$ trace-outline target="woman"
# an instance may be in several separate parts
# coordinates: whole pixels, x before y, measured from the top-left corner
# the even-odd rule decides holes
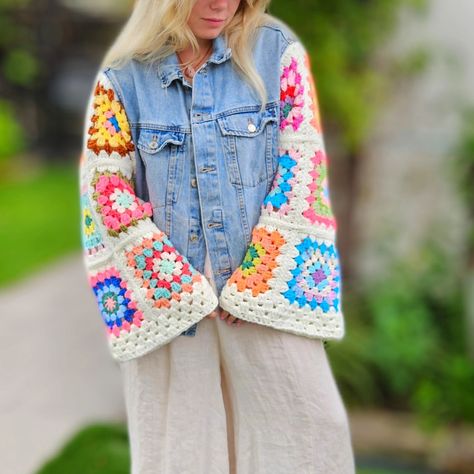
[[[337,253],[334,244],[335,223],[328,197],[325,158],[314,87],[305,50],[298,38],[285,24],[264,12],[271,0],[137,0],[132,15],[101,64],[88,105],[80,170],[84,258],[90,283],[98,303],[112,355],[119,362],[123,377],[133,474],[158,473],[296,473],[355,473],[348,418],[325,351],[323,339],[340,339],[344,332],[339,305]],[[265,229],[261,220],[268,215],[272,219]],[[278,142],[289,145],[283,154]],[[291,270],[293,282],[284,279]],[[310,236],[318,228],[318,238]]]

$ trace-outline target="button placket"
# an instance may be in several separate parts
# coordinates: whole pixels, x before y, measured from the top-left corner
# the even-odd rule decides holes
[[[195,85],[191,111],[191,125],[193,132],[193,155],[198,183],[197,188],[202,221],[202,234],[206,248],[213,248],[217,261],[211,261],[212,272],[230,268],[230,257],[222,219],[222,200],[220,194],[220,187],[218,169],[214,162],[218,156],[217,142],[208,139],[215,133],[216,124],[214,115],[208,112],[215,109],[214,96],[209,79],[209,75],[202,69],[203,73],[198,75]],[[221,276],[216,274],[216,284],[221,285]],[[205,190],[205,200],[201,192],[203,186]]]

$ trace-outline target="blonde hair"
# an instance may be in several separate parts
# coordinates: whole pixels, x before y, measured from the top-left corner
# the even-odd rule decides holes
[[[136,0],[131,15],[102,60],[101,68],[109,67],[119,68],[131,59],[135,59],[150,64],[186,47],[190,43],[196,57],[199,52],[199,47],[196,37],[187,24],[188,19],[196,0]],[[263,111],[267,98],[266,90],[262,79],[254,67],[251,54],[253,42],[259,26],[271,22],[281,23],[282,21],[265,12],[272,0],[242,0],[235,14],[223,32],[228,46],[232,49],[231,59],[236,67],[254,88],[262,101],[261,110]]]

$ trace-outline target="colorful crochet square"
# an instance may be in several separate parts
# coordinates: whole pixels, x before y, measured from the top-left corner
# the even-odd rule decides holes
[[[132,292],[128,289],[125,281],[121,278],[119,273],[116,268],[112,267],[90,277],[90,284],[93,290],[98,303],[102,318],[107,327],[108,333],[119,337],[121,329],[130,332],[132,325],[140,327],[143,319],[143,313],[137,309],[136,303],[132,299]]]
[[[325,314],[331,310],[339,311],[340,269],[338,252],[334,244],[319,243],[318,241],[309,237],[305,237],[296,247],[299,253],[294,259],[296,266],[291,272],[293,277],[288,283],[288,290],[281,294],[292,303],[296,302],[301,307],[308,305],[312,309],[321,308]]]
[[[310,173],[312,180],[308,186],[310,190],[310,194],[306,199],[309,204],[309,208],[303,211],[303,216],[307,218],[312,224],[317,223],[323,224],[327,227],[337,228],[337,224],[332,211],[329,191],[327,169],[327,157],[323,150],[318,150],[311,160],[313,167]]]
[[[114,90],[106,87],[98,81],[94,90],[93,102],[94,112],[91,120],[93,124],[88,131],[89,135],[87,147],[98,155],[101,150],[105,151],[109,154],[116,152],[124,156],[135,149],[130,132],[129,124],[122,104],[116,99]]]
[[[302,83],[302,77],[298,70],[298,62],[296,58],[292,57],[290,65],[284,67],[283,71],[280,77],[280,130],[283,130],[287,127],[292,126],[293,130],[297,131],[304,118],[302,111],[304,103],[304,87]]]
[[[289,201],[294,195],[292,191],[295,176],[297,173],[297,163],[301,156],[300,152],[293,150],[282,150],[283,154],[280,154],[278,160],[278,168],[273,181],[272,187],[263,202],[263,208],[269,211],[277,211],[281,215],[287,215],[290,209]]]
[[[317,91],[311,67],[309,55],[306,52],[304,59],[305,67],[308,73],[308,80],[310,88],[310,105],[313,117],[310,122],[315,129],[318,133],[322,133],[321,123],[320,110],[318,100]]]
[[[81,196],[81,211],[82,216],[81,229],[82,247],[87,255],[92,255],[98,252],[104,248],[101,234],[98,228],[91,211],[89,198],[87,193],[85,191]]]
[[[154,232],[151,238],[143,237],[138,245],[134,246],[132,250],[126,252],[129,267],[133,269],[135,277],[139,281],[139,286],[146,289],[146,296],[156,308],[169,308],[172,300],[180,301],[182,293],[192,293],[194,282],[201,282],[201,274],[192,267],[186,257],[178,252],[164,232]]]
[[[97,204],[96,208],[98,213],[102,216],[103,223],[108,230],[109,235],[116,237],[122,232],[126,231],[129,227],[137,225],[138,221],[152,216],[152,208],[151,203],[140,200],[135,194],[131,181],[126,178],[120,171],[115,172],[107,171],[102,172],[96,171],[92,183],[94,190],[93,197]]]
[[[263,227],[253,228],[252,235],[252,239],[242,263],[233,273],[228,281],[229,284],[235,283],[239,291],[243,292],[247,289],[251,290],[254,297],[269,290],[268,282],[273,276],[273,269],[277,266],[276,259],[280,254],[280,248],[285,242],[284,237],[277,231],[270,231]]]

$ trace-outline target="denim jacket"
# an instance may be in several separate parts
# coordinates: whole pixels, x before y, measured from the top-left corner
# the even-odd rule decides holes
[[[213,52],[196,73],[191,85],[182,74],[176,54],[171,54],[157,64],[146,65],[133,59],[120,69],[106,68],[97,74],[87,109],[80,173],[84,257],[90,283],[104,321],[112,355],[119,361],[137,357],[166,343],[178,335],[195,336],[198,322],[221,302],[222,307],[238,317],[310,337],[342,338],[343,322],[340,307],[340,277],[335,235],[336,223],[330,206],[326,172],[326,159],[319,121],[315,91],[307,54],[297,36],[284,24],[271,23],[260,27],[253,50],[254,63],[266,86],[267,101],[262,112],[258,95],[235,69],[223,33],[213,39]],[[214,293],[203,273],[207,247],[218,294]],[[297,159],[313,141],[318,156],[316,161]],[[284,150],[278,147],[286,135],[304,147]],[[307,178],[316,173],[303,191],[296,193],[304,171]],[[277,275],[277,253],[282,258],[285,283]],[[279,295],[264,294],[272,277]],[[292,253],[280,252],[277,247],[291,242]],[[301,223],[302,201],[309,212]],[[305,248],[297,256],[293,250],[300,244]],[[298,215],[292,217],[292,196]],[[318,240],[309,238],[318,226]],[[305,115],[310,114],[310,129],[306,127]],[[312,319],[316,310],[326,314]],[[296,259],[292,270],[289,255]],[[282,70],[285,54],[289,62]],[[295,69],[297,58],[301,71]],[[311,195],[303,200],[306,190]],[[270,219],[264,227],[263,218]]]

